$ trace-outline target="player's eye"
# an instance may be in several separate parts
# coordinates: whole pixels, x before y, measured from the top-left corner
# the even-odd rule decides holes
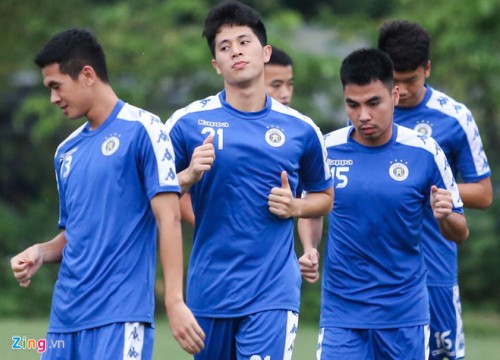
[[[360,105],[356,103],[351,101],[346,101],[345,103],[347,107],[351,108],[352,109],[353,109],[359,106]]]

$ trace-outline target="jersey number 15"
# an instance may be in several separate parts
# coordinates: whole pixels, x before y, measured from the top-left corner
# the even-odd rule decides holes
[[[346,174],[349,170],[349,167],[343,166],[339,166],[337,167],[331,167],[331,174],[335,181],[335,188],[344,188],[347,186],[348,182],[348,178]]]

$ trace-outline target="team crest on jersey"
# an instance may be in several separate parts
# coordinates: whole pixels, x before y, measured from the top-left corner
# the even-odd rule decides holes
[[[106,138],[106,139],[102,145],[102,151],[103,155],[108,156],[112,155],[113,154],[118,150],[120,143],[119,135],[117,134],[112,134],[111,136]]]
[[[275,127],[270,127],[272,128],[269,128],[265,135],[265,139],[268,144],[273,147],[278,147],[282,146],[285,142],[285,135],[283,131],[282,130]]]
[[[430,137],[432,133],[432,124],[428,121],[422,120],[424,121],[419,121],[414,128],[414,130],[415,130],[421,134]]]
[[[399,161],[395,160],[395,162],[391,161],[391,165],[389,169],[389,174],[391,178],[397,181],[403,181],[407,179],[409,175],[409,170],[406,164],[401,161]]]

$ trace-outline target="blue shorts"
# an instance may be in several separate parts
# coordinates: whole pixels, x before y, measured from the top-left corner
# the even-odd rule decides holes
[[[340,360],[399,360],[403,359],[414,360],[427,360],[429,352],[428,344],[429,334],[428,324],[419,326],[407,327],[392,329],[351,329],[331,327],[320,329],[317,350],[317,360],[329,360],[333,359]]]
[[[294,342],[296,336],[298,323],[298,314],[294,312],[285,310],[271,310],[235,318],[216,318],[196,317],[206,336],[205,341],[205,349],[193,357],[197,360],[270,360],[290,360],[292,357]]]
[[[137,323],[115,323],[96,328],[88,329],[80,331],[67,333],[48,333],[46,340],[46,351],[41,355],[41,360],[95,360],[108,359],[106,360],[138,359],[147,360],[152,359],[154,336],[154,330],[150,324]]]
[[[458,285],[451,287],[440,287],[428,286],[429,299],[430,305],[430,355],[429,359],[433,360],[450,359],[448,360],[463,359],[465,356],[465,344],[463,326],[461,315],[461,305]]]

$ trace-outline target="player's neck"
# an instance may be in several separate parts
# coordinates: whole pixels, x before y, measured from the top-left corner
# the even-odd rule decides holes
[[[265,107],[266,103],[265,87],[263,81],[262,84],[255,84],[251,86],[244,87],[225,84],[226,96],[226,101],[234,108],[240,111],[247,112],[256,112],[261,110]]]
[[[92,106],[86,116],[91,128],[91,129],[95,129],[102,125],[111,113],[116,105],[119,99],[111,87],[107,84],[102,84],[94,94],[94,100]]]

